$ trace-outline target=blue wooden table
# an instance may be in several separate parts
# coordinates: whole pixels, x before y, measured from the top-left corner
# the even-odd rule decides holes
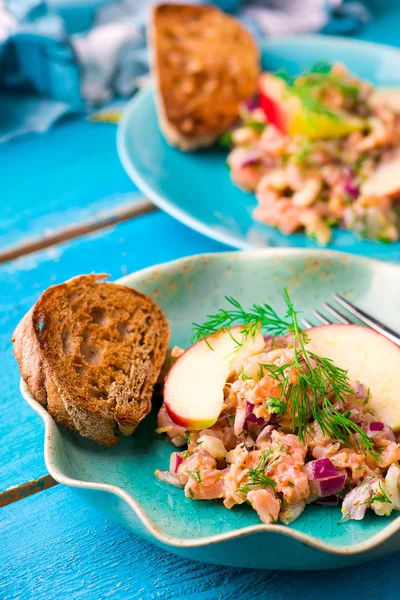
[[[191,231],[152,207],[133,186],[120,166],[115,147],[116,126],[108,124],[92,124],[78,118],[64,122],[47,134],[23,139],[0,148],[0,360],[1,367],[0,474],[0,533],[0,599],[55,599],[65,598],[100,599],[220,599],[252,600],[256,598],[318,600],[342,600],[346,597],[389,600],[398,598],[400,554],[372,564],[334,573],[304,573],[247,571],[199,564],[176,558],[134,536],[81,503],[72,490],[55,484],[47,474],[43,459],[43,423],[22,400],[18,388],[19,376],[9,340],[16,324],[44,289],[76,274],[94,271],[107,272],[114,278],[147,266],[197,252],[220,251],[227,248]],[[395,7],[364,28],[360,38],[400,45],[400,8]]]

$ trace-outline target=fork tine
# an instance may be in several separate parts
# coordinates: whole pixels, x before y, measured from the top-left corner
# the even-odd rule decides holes
[[[302,319],[302,322],[305,328],[308,329],[312,328],[314,326],[310,324],[306,319]]]
[[[343,298],[337,294],[333,294],[333,298],[342,306],[347,309],[350,313],[356,316],[364,323],[370,326],[371,328],[380,333],[395,343],[400,345],[400,335],[372,317]]]
[[[328,319],[315,310],[312,310],[313,314],[322,324],[326,325],[333,324]]]
[[[327,303],[322,304],[325,310],[331,314],[338,320],[342,323],[345,324],[350,324],[351,322],[345,318],[342,314],[337,311],[331,306]]]

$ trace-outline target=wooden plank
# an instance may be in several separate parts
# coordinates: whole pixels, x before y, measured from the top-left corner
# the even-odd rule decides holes
[[[104,213],[116,212],[135,203],[141,196],[121,166],[116,149],[116,124],[90,123],[81,118],[71,118],[65,120],[45,134],[26,136],[13,142],[0,145],[0,250],[48,236],[56,230],[92,220]]]
[[[0,508],[8,505],[53,487],[59,484],[49,475],[44,475],[38,479],[26,482],[26,483],[16,486],[12,486],[3,492],[0,492]]]
[[[0,421],[0,491],[43,476],[46,472],[43,457],[43,430],[42,421],[22,399],[19,390],[19,372],[13,356],[10,341],[12,333],[19,320],[47,287],[81,273],[89,273],[93,271],[109,273],[113,279],[152,264],[199,252],[222,250],[223,246],[191,231],[160,211],[135,219],[106,230],[80,238],[16,260],[0,266],[0,363],[2,367],[0,405],[2,417]]]
[[[63,598],[79,599],[136,600],[219,600],[323,600],[342,600],[351,596],[355,600],[396,600],[398,596],[398,574],[400,567],[400,554],[373,563],[337,572],[277,572],[227,568],[193,562],[176,557],[138,538],[133,534],[108,521],[104,517],[82,503],[72,490],[58,486],[49,490],[1,510],[0,556],[1,560],[0,597],[8,600],[34,598],[52,600]]]
[[[4,251],[0,251],[0,263],[4,263],[26,255],[55,245],[102,229],[106,227],[120,223],[141,215],[153,212],[158,209],[150,202],[144,199],[138,200],[132,205],[119,208],[115,211],[109,213],[98,215],[92,220],[81,224],[78,224],[55,231],[50,234],[32,241],[9,248]]]

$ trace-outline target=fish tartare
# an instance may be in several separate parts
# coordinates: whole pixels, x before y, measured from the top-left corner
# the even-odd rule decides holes
[[[370,84],[350,74],[341,63],[332,66],[319,64],[309,72],[294,78],[283,72],[274,75],[266,73],[260,76],[258,97],[242,106],[240,125],[223,137],[223,143],[231,148],[227,161],[233,182],[244,190],[255,192],[258,204],[254,211],[255,219],[288,235],[302,228],[322,245],[330,242],[333,225],[352,231],[364,238],[392,242],[399,239],[399,215],[397,202],[400,198],[400,96],[398,91],[379,93]]]
[[[364,382],[350,379],[346,370],[312,349],[321,336],[302,331],[289,297],[285,294],[289,312],[283,320],[267,305],[255,305],[248,311],[230,297],[228,309],[222,309],[201,326],[195,325],[197,343],[186,351],[176,347],[172,352],[174,363],[165,382],[164,403],[158,414],[158,432],[166,434],[177,450],[171,454],[169,469],[155,472],[160,480],[184,489],[185,497],[195,500],[221,500],[227,509],[246,502],[252,506],[264,523],[291,523],[312,503],[342,506],[342,518],[360,520],[369,509],[380,515],[388,515],[394,510],[400,510],[400,447],[393,429],[382,420],[382,413],[377,415],[372,391]],[[209,377],[215,379],[215,387],[202,388],[202,382]],[[366,328],[354,326],[354,337]],[[184,387],[181,402],[176,388]],[[388,351],[397,352],[399,347],[392,345]],[[381,400],[386,411],[390,402]],[[333,329],[329,341],[336,334]]]

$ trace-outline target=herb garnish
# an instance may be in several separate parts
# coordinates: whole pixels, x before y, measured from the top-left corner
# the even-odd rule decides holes
[[[242,334],[244,338],[254,337],[259,329],[266,329],[270,335],[278,335],[293,334],[293,363],[280,366],[259,364],[259,375],[267,371],[269,376],[277,381],[280,392],[280,400],[285,406],[285,411],[291,415],[292,428],[297,434],[300,440],[304,441],[307,434],[313,436],[312,421],[316,422],[324,435],[347,446],[354,442],[363,452],[371,455],[375,460],[379,460],[379,454],[373,442],[362,428],[349,419],[349,412],[341,413],[334,405],[344,404],[346,396],[354,393],[349,382],[347,371],[335,365],[332,360],[317,355],[306,348],[308,339],[305,332],[299,327],[297,314],[286,289],[283,295],[287,308],[287,312],[284,319],[280,318],[274,309],[266,303],[259,305],[254,304],[249,310],[245,310],[239,302],[231,297],[225,297],[233,309],[221,309],[214,315],[208,315],[207,320],[203,325],[193,324],[194,340],[198,341],[221,330],[227,330],[234,325],[243,325]],[[283,411],[283,406],[278,410]]]
[[[287,409],[287,407],[286,403],[278,398],[270,396],[267,400],[264,405],[268,410],[271,414],[272,413],[276,414],[278,418],[283,416],[285,413]]]
[[[208,315],[207,320],[201,325],[193,322],[193,328],[194,333],[192,342],[196,342],[221,330],[227,330],[236,325],[244,325],[243,334],[245,338],[254,336],[259,328],[264,328],[268,330],[271,335],[285,335],[291,324],[280,318],[270,305],[266,304],[258,305],[254,304],[247,312],[238,301],[231,297],[226,296],[225,299],[234,309],[221,309],[214,315]]]
[[[250,491],[251,487],[257,485],[264,487],[270,486],[275,487],[276,483],[271,479],[264,474],[264,471],[274,450],[269,449],[261,451],[261,456],[259,461],[256,467],[252,469],[249,469],[248,479],[245,486],[238,489],[238,491],[247,493],[246,492]],[[271,463],[276,460],[277,457],[270,462]]]
[[[243,365],[241,369],[241,373],[240,375],[242,380],[252,380],[252,377],[249,376],[245,373]]]
[[[316,63],[309,72],[303,74],[297,77],[289,74],[283,68],[276,72],[275,76],[283,79],[289,88],[291,93],[297,96],[306,112],[311,113],[317,113],[328,117],[334,120],[340,119],[340,115],[334,111],[330,110],[324,101],[324,94],[325,90],[334,88],[340,92],[343,96],[355,99],[359,94],[360,90],[358,86],[348,82],[341,74],[333,73],[331,67],[328,63]]]
[[[390,503],[391,505],[391,501],[386,494],[381,485],[381,484],[380,480],[378,484],[378,489],[379,489],[371,498],[362,503],[362,504],[366,504],[370,505],[374,502],[386,503]]]
[[[199,469],[198,468],[195,472],[191,471],[186,471],[187,474],[198,483],[201,483],[201,474]]]
[[[180,456],[185,459],[189,457],[194,454],[194,451],[185,450],[185,451],[180,452]]]

